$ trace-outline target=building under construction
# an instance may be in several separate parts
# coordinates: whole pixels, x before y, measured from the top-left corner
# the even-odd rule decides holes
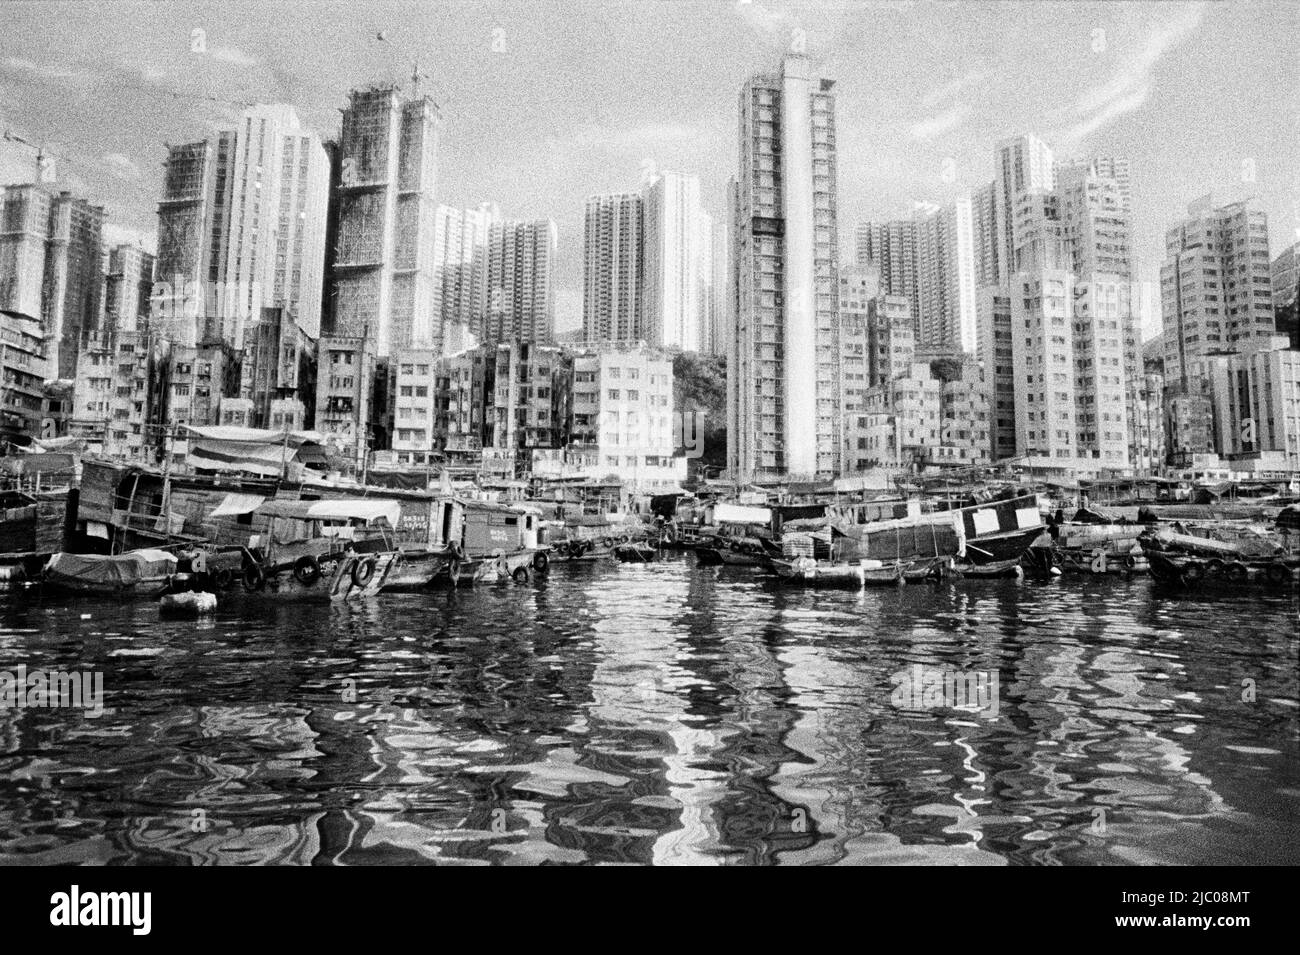
[[[439,112],[429,97],[405,94],[398,86],[386,85],[353,90],[343,117],[338,149],[339,170],[335,198],[334,246],[324,334],[333,336],[368,337],[374,341],[376,357],[387,357],[394,348],[431,345],[434,337],[434,249],[437,222],[434,190]]]
[[[52,345],[52,377],[71,378],[75,372],[78,343],[83,335],[96,329],[100,318],[103,288],[101,270],[104,209],[65,191],[56,191],[41,183],[5,186],[0,203],[0,309],[38,319]]]

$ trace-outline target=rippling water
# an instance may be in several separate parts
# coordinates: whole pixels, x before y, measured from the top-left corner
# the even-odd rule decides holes
[[[0,597],[0,670],[102,670],[108,711],[96,719],[72,709],[0,709],[0,862],[65,863],[527,864],[600,862],[738,864],[851,863],[1300,863],[1300,725],[1296,596],[1174,597],[1155,591],[1148,580],[978,581],[851,593],[781,589],[740,568],[701,568],[685,557],[657,565],[555,566],[541,579],[457,592],[391,596],[352,605],[225,607],[210,621],[159,621],[157,604]],[[997,675],[996,706],[955,708],[897,699],[895,680],[919,665],[927,672]]]

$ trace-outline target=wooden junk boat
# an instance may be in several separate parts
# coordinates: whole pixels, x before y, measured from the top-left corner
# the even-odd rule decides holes
[[[1288,553],[1281,547],[1262,539],[1255,541],[1227,541],[1169,530],[1151,530],[1139,539],[1152,575],[1159,583],[1181,588],[1261,586],[1273,589],[1284,589],[1294,586],[1300,579],[1300,556]]]
[[[339,599],[377,595],[403,558],[391,539],[400,517],[400,506],[397,501],[367,498],[340,498],[314,501],[270,500],[258,506],[252,514],[269,520],[267,534],[251,537],[248,546],[240,549],[244,557],[240,572],[240,589],[247,595],[280,599]]]

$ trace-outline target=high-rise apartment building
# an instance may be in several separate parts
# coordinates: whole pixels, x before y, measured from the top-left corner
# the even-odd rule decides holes
[[[583,320],[584,336],[587,341],[629,341],[646,338],[645,305],[645,202],[641,193],[626,193],[589,196],[586,201],[584,234],[583,299]]]
[[[330,168],[320,137],[302,124],[292,106],[259,104],[246,109],[233,128],[221,130],[203,141],[171,147],[165,164],[163,196],[158,207],[157,285],[154,298],[158,334],[185,346],[195,346],[204,328],[216,328],[224,342],[242,349],[245,334],[267,308],[285,309],[313,336],[319,332],[324,278],[326,226]]]
[[[993,199],[995,251],[985,258],[996,258],[999,284],[1008,285],[1012,276],[1020,267],[1015,250],[1025,242],[1018,224],[1018,209],[1024,196],[1052,191],[1054,184],[1054,162],[1051,150],[1043,141],[1030,134],[1005,140],[997,145]]]
[[[728,367],[728,467],[735,480],[830,476],[839,473],[841,412],[836,268],[838,263],[836,162],[833,81],[815,76],[805,55],[786,55],[777,71],[753,75],[742,87],[739,99],[739,176],[732,194],[736,304]]]
[[[701,209],[698,177],[665,171],[653,178],[643,190],[643,293],[644,338],[653,346],[693,351],[699,350],[707,303],[701,296],[709,281],[707,252],[711,222]]]
[[[354,90],[344,111],[338,147],[339,174],[335,201],[336,219],[326,331],[331,336],[368,337],[375,342],[376,358],[386,358],[394,348],[430,345],[435,340],[434,316],[436,208],[434,198],[439,111],[432,99],[390,85]]]
[[[51,376],[70,379],[75,374],[78,343],[82,337],[98,330],[102,302],[103,208],[43,183],[6,186],[0,199],[0,309],[39,320],[50,344]]]
[[[972,231],[974,246],[974,258],[975,284],[978,289],[999,284],[998,237],[996,212],[997,208],[997,184],[995,180],[975,190],[971,195]]]
[[[880,223],[860,222],[855,230],[856,264],[858,268],[873,266],[879,274],[880,287],[883,294],[906,297],[909,301],[914,325],[920,310],[917,276],[917,219]]]
[[[434,245],[433,326],[431,347],[445,354],[461,351],[471,344],[469,338],[482,328],[487,313],[488,297],[488,249],[492,225],[501,221],[500,209],[493,203],[485,203],[474,209],[460,209],[444,206],[437,207]]]
[[[915,227],[917,314],[917,341],[928,346],[953,346],[973,355],[976,348],[977,328],[976,305],[976,257],[973,226],[972,199],[963,195],[952,203],[918,218]]]
[[[474,333],[481,345],[521,341],[546,344],[553,342],[555,318],[555,291],[554,287],[557,229],[553,220],[520,221],[504,220],[491,223],[489,228],[486,311],[482,325]]]
[[[984,385],[988,396],[990,456],[995,461],[1016,456],[1016,384],[1012,338],[1012,317],[1010,292],[996,285],[985,285],[978,291],[977,306],[979,331],[977,353],[984,370]]]
[[[152,291],[155,257],[139,247],[120,244],[109,253],[104,279],[103,311],[104,317],[102,324],[104,329],[126,332],[144,331],[149,327],[150,301]]]
[[[1161,272],[1161,293],[1165,344],[1165,375],[1170,387],[1187,386],[1194,361],[1216,352],[1249,352],[1267,346],[1275,331],[1269,249],[1267,215],[1254,199],[1214,208],[1207,197],[1189,207],[1187,218],[1166,233],[1166,260]]]

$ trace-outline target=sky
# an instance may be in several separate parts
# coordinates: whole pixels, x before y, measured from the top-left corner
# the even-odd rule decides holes
[[[784,52],[801,46],[821,75],[836,80],[841,258],[852,256],[852,228],[858,220],[909,217],[916,203],[943,202],[993,179],[993,147],[1001,138],[1031,131],[1047,140],[1059,157],[1127,156],[1132,164],[1136,256],[1141,279],[1157,281],[1166,232],[1193,200],[1210,193],[1224,203],[1257,196],[1269,214],[1273,255],[1300,239],[1300,4],[1285,0],[1197,3],[968,2],[839,0],[788,4],[765,0],[515,0],[168,2],[10,0],[0,4],[0,133],[0,183],[31,181],[34,150],[16,140],[47,144],[61,183],[107,207],[110,239],[152,246],[166,144],[193,141],[232,121],[248,102],[288,102],[325,138],[335,137],[350,88],[382,81],[409,82],[416,65],[442,114],[435,200],[457,206],[496,201],[508,218],[553,218],[559,226],[557,331],[581,325],[582,204],[588,194],[636,189],[647,167],[697,174],[706,210],[722,223],[725,183],[737,166],[737,96],[747,75],[776,68]],[[203,53],[191,49],[195,29],[204,31]]]

